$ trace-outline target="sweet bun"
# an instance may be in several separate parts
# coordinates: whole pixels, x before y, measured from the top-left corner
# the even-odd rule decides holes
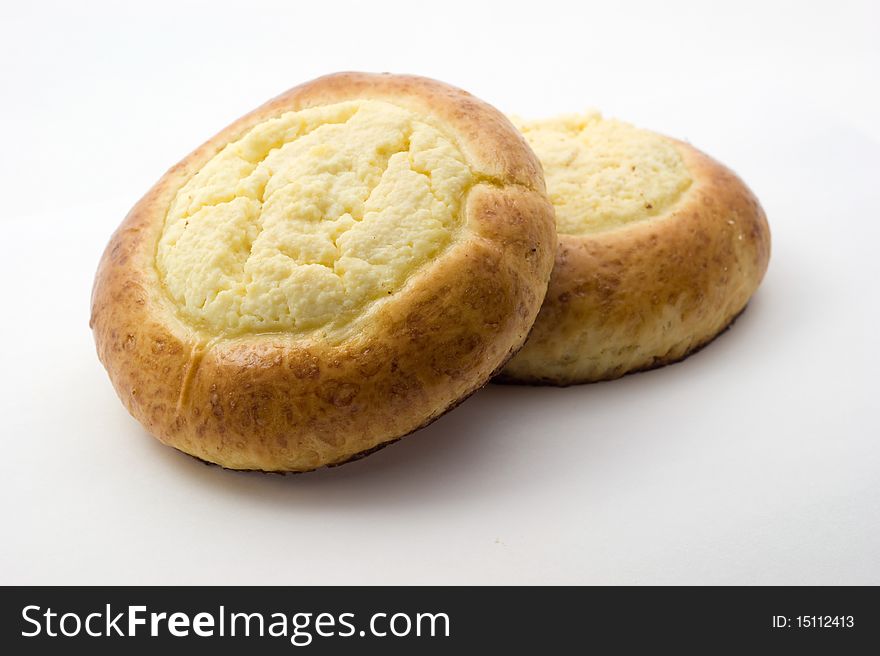
[[[485,383],[523,343],[543,300],[552,267],[556,240],[552,208],[546,197],[540,164],[506,117],[466,92],[432,80],[407,76],[344,73],[321,78],[290,90],[227,127],[171,169],[130,212],[105,249],[93,286],[91,322],[100,358],[125,406],[158,440],[199,458],[228,468],[299,472],[346,461],[397,439],[432,421]]]
[[[733,172],[689,145],[594,113],[540,121],[515,121],[542,162],[550,198],[556,210],[559,244],[547,297],[526,345],[504,368],[500,381],[562,385],[603,380],[679,361],[723,331],[744,308],[766,271],[770,252],[770,235],[765,215],[755,196]]]

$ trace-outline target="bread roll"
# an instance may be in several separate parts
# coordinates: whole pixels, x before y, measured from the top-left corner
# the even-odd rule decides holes
[[[346,461],[402,437],[428,423],[483,385],[523,343],[547,289],[556,241],[552,208],[547,200],[539,163],[511,123],[493,108],[459,89],[419,77],[349,73],[327,76],[292,89],[227,127],[171,169],[136,205],[110,240],[99,266],[93,291],[91,322],[100,358],[126,408],[159,440],[196,457],[228,468],[301,472]]]
[[[734,173],[690,145],[592,113],[540,121],[515,121],[543,164],[549,195],[556,211],[559,245],[547,297],[526,345],[504,369],[500,381],[563,385],[604,380],[678,361],[713,339],[742,311],[764,275],[770,254],[770,235],[765,215],[755,196]]]

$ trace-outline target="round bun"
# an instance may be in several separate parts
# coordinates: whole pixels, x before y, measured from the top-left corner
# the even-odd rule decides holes
[[[543,163],[549,195],[556,211],[559,245],[547,297],[526,345],[504,368],[500,381],[563,385],[604,380],[678,361],[707,343],[727,327],[744,308],[766,271],[770,252],[770,235],[765,215],[754,195],[732,171],[687,144],[594,114],[516,123]]]
[[[428,424],[488,381],[523,343],[543,300],[553,263],[556,229],[538,161],[506,117],[466,92],[432,80],[407,76],[341,73],[295,87],[232,124],[169,170],[131,211],[106,247],[93,288],[91,322],[100,358],[125,406],[158,440],[199,458],[228,468],[301,472],[350,460]]]

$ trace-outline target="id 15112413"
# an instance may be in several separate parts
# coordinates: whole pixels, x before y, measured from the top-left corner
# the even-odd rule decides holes
[[[797,628],[801,629],[818,628],[838,629],[843,628],[850,628],[854,627],[854,616],[850,615],[823,616],[807,615],[796,616],[793,618],[781,615],[777,615],[772,617],[772,624],[773,628]]]

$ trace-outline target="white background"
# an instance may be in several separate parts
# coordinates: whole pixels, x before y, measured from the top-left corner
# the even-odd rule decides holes
[[[880,583],[880,364],[878,299],[880,224],[880,13],[875,2],[755,2],[695,3],[467,2],[151,3],[13,3],[0,22],[2,301],[0,380],[0,583],[632,583]],[[681,364],[609,383],[558,390],[491,386],[424,431],[361,462],[302,476],[243,475],[205,466],[157,443],[124,411],[96,357],[87,324],[92,276],[105,242],[128,209],[167,168],[224,125],[287,87],[327,72],[346,69],[419,73],[457,84],[506,111],[534,117],[597,107],[609,114],[689,140],[739,171],[763,201],[773,232],[773,256],[764,284],[737,325],[710,347]]]

